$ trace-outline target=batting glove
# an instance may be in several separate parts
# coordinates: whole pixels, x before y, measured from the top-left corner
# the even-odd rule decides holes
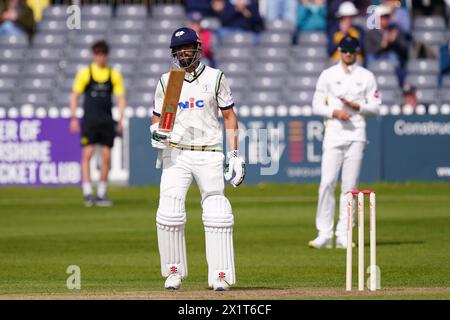
[[[226,164],[225,169],[224,176],[227,181],[231,179],[233,175],[233,170],[235,173],[235,177],[229,182],[235,187],[239,186],[243,181],[245,177],[245,163],[243,158],[239,156],[238,150],[234,150],[227,153],[228,164]]]
[[[170,133],[167,133],[159,131],[159,122],[156,122],[150,126],[151,138],[152,147],[159,149],[164,149],[168,146],[168,142],[170,137]]]

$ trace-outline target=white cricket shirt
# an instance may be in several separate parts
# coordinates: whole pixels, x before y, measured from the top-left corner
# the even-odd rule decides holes
[[[366,123],[364,115],[369,114],[378,115],[381,101],[376,82],[375,77],[372,72],[360,66],[356,63],[349,67],[349,73],[345,72],[341,62],[323,71],[318,80],[313,100],[313,114],[325,117],[326,121],[325,126],[325,139],[344,141],[366,141]],[[353,115],[348,121],[343,121],[332,117],[333,110],[341,110],[344,109]],[[359,104],[360,110],[356,111],[346,106],[340,101],[340,97]]]
[[[224,110],[232,108],[234,104],[230,88],[222,71],[200,64],[193,73],[186,73],[183,85],[173,130],[170,137],[170,142],[184,145],[205,146],[209,146],[223,143],[223,137],[221,127],[219,123],[218,116],[219,109]],[[165,89],[168,82],[169,73],[165,73],[161,77],[156,89],[153,114],[160,116],[164,98]]]

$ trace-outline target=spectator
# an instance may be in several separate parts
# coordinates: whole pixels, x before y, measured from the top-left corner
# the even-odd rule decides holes
[[[34,15],[32,10],[27,4],[24,0],[0,0],[0,36],[27,35],[31,41],[31,39],[35,30],[35,24]]]
[[[411,22],[409,14],[406,8],[402,7],[401,6],[401,2],[397,0],[383,0],[382,3],[385,6],[390,8],[391,10],[391,23],[396,24],[399,29],[406,34],[409,34],[411,29]]]
[[[353,24],[353,19],[359,12],[352,2],[346,1],[341,4],[337,13],[336,14],[339,20],[339,23],[331,28],[328,33],[328,52],[333,62],[338,62],[340,59],[340,54],[338,48],[339,43],[344,37],[348,35],[352,37],[357,39],[360,43],[364,43],[364,31],[360,27]],[[363,57],[364,53],[362,49],[358,54],[357,57],[358,62],[362,64],[364,59]]]
[[[296,15],[297,13],[297,8],[299,0],[271,0],[266,2],[266,11],[265,18],[270,21],[277,20],[286,20],[292,22],[295,26],[297,19]],[[311,2],[309,1],[302,1],[303,2]]]
[[[408,42],[405,35],[397,26],[392,24],[390,19],[391,11],[389,7],[382,5],[378,5],[375,11],[375,14],[380,22],[380,29],[373,29],[368,31],[365,44],[367,54],[366,57],[366,62],[369,63],[375,60],[385,60],[394,62],[398,64],[398,67],[396,71],[401,85],[403,81],[405,74],[404,68],[406,64],[408,56]]]
[[[409,84],[405,84],[402,89],[403,101],[403,105],[407,105],[410,106],[415,110],[417,106],[417,101],[416,88],[413,86]]]
[[[325,0],[302,0],[298,7],[297,16],[297,32],[306,31],[325,31],[326,27],[326,9]]]
[[[203,54],[202,58],[202,62],[209,66],[214,67],[215,63],[212,48],[212,43],[213,33],[208,29],[202,28],[201,23],[203,16],[201,12],[192,12],[188,14],[188,21],[186,24],[187,27],[192,29],[197,32],[202,43]]]
[[[211,6],[211,0],[185,0],[185,5],[186,11],[188,14],[194,12],[199,12],[204,16],[210,16],[214,15],[214,13]]]
[[[338,22],[336,18],[336,13],[338,10],[341,4],[345,2],[350,2],[346,0],[327,0],[326,6],[327,10],[327,30],[329,30],[334,27],[338,24]],[[369,0],[353,0],[355,1],[351,1],[361,14],[365,15],[367,12],[367,8],[371,5],[371,1]]]
[[[442,79],[445,74],[450,74],[450,34],[447,42],[440,47],[440,84],[442,84]]]
[[[213,10],[220,19],[222,27],[218,31],[218,35],[221,42],[223,38],[226,34],[237,32],[248,31],[257,33],[263,30],[264,26],[263,21],[260,15],[257,1],[253,0],[212,0],[212,6]]]
[[[123,134],[123,126],[124,112],[126,105],[125,90],[123,78],[119,70],[109,68],[108,64],[109,46],[105,41],[98,41],[92,45],[93,63],[83,68],[78,72],[74,81],[70,103],[71,118],[70,125],[70,131],[75,134],[81,133],[82,155],[82,189],[85,206],[89,207],[95,204],[99,206],[111,206],[112,202],[107,195],[108,178],[111,167],[111,152],[116,134]],[[97,187],[97,198],[93,197],[90,169],[90,161],[96,149],[96,145],[100,145],[102,158],[100,169],[100,180]],[[117,98],[119,110],[119,120],[117,124],[113,119],[112,112],[113,102],[112,97],[113,93]],[[84,113],[81,125],[76,115],[80,95],[84,95],[84,102],[83,107]]]

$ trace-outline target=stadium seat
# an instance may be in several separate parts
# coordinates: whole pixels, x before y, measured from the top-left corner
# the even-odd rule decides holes
[[[172,60],[171,52],[169,48],[154,48],[152,49],[148,49],[140,50],[139,55],[140,53],[140,58],[144,61],[150,61],[155,62],[157,61],[165,63],[171,62]]]
[[[112,23],[113,28],[114,32],[129,33],[142,33],[146,32],[147,26],[147,20],[124,19],[115,19]]]
[[[148,27],[149,27],[150,32],[161,33],[167,33],[171,35],[175,29],[176,29],[183,26],[184,19],[182,20],[169,20],[166,19],[162,20],[150,20]]]
[[[250,81],[249,80],[247,76],[234,76],[225,74],[225,76],[234,96],[235,91],[240,91],[247,90]]]
[[[11,92],[16,89],[16,85],[17,83],[16,79],[11,79],[13,78],[7,79],[9,78],[3,78],[5,79],[0,78],[0,93],[5,92]]]
[[[286,33],[290,35],[295,31],[296,26],[292,24],[292,22],[285,20],[274,20],[272,21],[266,21],[265,26],[266,30],[268,31],[280,33]]]
[[[401,103],[401,99],[399,89],[397,88],[398,89],[387,90],[389,89],[381,90],[380,89],[381,94],[381,98],[382,104],[390,106],[390,105],[399,104]]]
[[[259,52],[262,50],[256,50],[254,51],[252,47],[247,47],[243,48],[235,47],[230,48],[226,47],[219,47],[215,53],[215,57],[217,61],[228,61],[237,62],[241,61],[245,62],[249,62],[255,58],[255,52]]]
[[[255,62],[252,67],[252,73],[257,75],[260,76],[267,76],[269,77],[278,75],[279,76],[286,76],[286,75],[288,71],[288,64],[285,62]]]
[[[288,79],[287,86],[290,89],[295,91],[296,90],[301,91],[299,90],[314,91],[315,89],[318,78],[317,76],[304,76],[302,75],[301,77],[293,75],[290,75]]]
[[[61,34],[67,32],[68,28],[67,30],[66,20],[42,20],[37,26],[37,31],[40,32],[48,34]]]
[[[414,30],[421,30],[425,31],[425,30],[429,31],[434,30],[438,31],[442,31],[446,29],[445,19],[441,16],[419,16],[415,18],[414,23]]]
[[[398,77],[392,74],[382,74],[376,76],[377,86],[378,84],[379,89],[387,89],[398,88],[399,84]]]
[[[375,60],[377,61],[373,61],[368,64],[368,69],[372,71],[374,73],[378,75],[379,74],[394,74],[395,70],[398,65],[399,64],[394,62],[383,60]]]
[[[314,93],[314,91],[295,91],[293,92],[289,90],[285,90],[285,95],[286,101],[288,105],[300,105],[298,106],[312,105],[312,101]]]
[[[276,106],[282,103],[282,97],[280,92],[262,91],[253,91],[248,95],[248,99],[247,102],[252,105],[258,105],[263,106],[268,105],[272,105]]]
[[[415,41],[422,42],[431,45],[439,45],[443,44],[446,40],[447,39],[446,34],[445,32],[439,31],[414,31],[413,33],[413,37]]]
[[[239,75],[244,76],[248,75],[248,74],[250,70],[250,65],[249,63],[241,62],[236,62],[222,63],[223,62],[219,63],[219,68],[223,71],[225,75],[235,75],[233,76]]]
[[[111,51],[109,55],[109,61],[110,63],[117,62],[125,62],[132,63],[136,61],[136,58],[140,52],[138,48],[133,48],[121,47],[123,48],[118,48]]]
[[[253,47],[254,43],[254,37],[253,33],[249,32],[235,32],[237,33],[233,33],[227,34],[223,37],[222,42],[223,47]]]
[[[126,19],[139,20],[146,19],[148,14],[147,6],[143,5],[135,4],[126,4],[122,5],[118,5],[116,8],[116,17],[120,19]]]
[[[15,94],[13,104],[16,106],[21,106],[25,104],[30,104],[34,106],[44,106],[48,105],[49,101],[49,94],[47,93],[38,93],[21,92],[19,93]]]
[[[266,47],[266,48],[258,50],[256,50],[256,57],[257,57],[259,61],[289,61],[290,56],[291,52],[290,47]]]
[[[424,89],[437,88],[438,84],[438,76],[436,75],[423,75],[417,74],[419,75],[408,75],[404,83],[408,83],[414,86],[418,89]]]
[[[34,62],[51,63],[55,63],[59,62],[62,56],[62,50],[58,49],[38,48],[34,49],[32,49],[28,50],[28,54],[27,60],[33,61]]]
[[[233,100],[235,104],[235,107],[236,105],[238,109],[240,105],[243,105],[248,103],[248,92],[246,91],[233,91]]]
[[[297,43],[302,46],[309,47],[322,47],[326,48],[327,44],[327,38],[325,33],[323,32],[302,32],[298,35],[297,39]]]
[[[417,59],[415,60],[410,60],[407,65],[407,69],[409,73],[428,74],[439,74],[440,70],[439,61],[433,60],[427,59],[429,60],[421,59]]]
[[[48,20],[64,20],[64,22],[67,18],[67,10],[68,6],[62,5],[53,5],[48,7],[43,11],[42,15],[42,19],[43,21]]]
[[[169,48],[171,38],[171,34],[169,33],[158,34],[156,33],[149,33],[145,35],[145,40],[144,38],[145,46],[148,48],[153,48],[158,47]]]
[[[88,63],[81,62],[75,63],[71,63],[64,66],[64,68],[62,68],[62,71],[63,77],[68,78],[73,80],[73,79],[78,71],[83,67],[89,64],[89,61],[86,62]]]
[[[450,104],[450,90],[449,92],[448,88],[442,88],[440,91],[440,102],[443,104]]]
[[[142,91],[133,91],[129,93],[128,98],[128,105],[129,105],[136,108],[137,107],[142,106],[149,107],[153,105],[154,97],[154,93],[149,90],[146,90]]]
[[[219,19],[215,17],[205,17],[201,22],[201,27],[205,29],[208,29],[212,31],[215,31],[221,27],[221,23]]]
[[[151,7],[152,17],[160,19],[162,18],[167,19],[182,20],[186,19],[186,16],[184,8],[182,5],[174,4],[158,4]]]
[[[55,88],[55,80],[51,78],[25,78],[27,79],[23,79],[20,83],[20,87],[21,91],[25,92],[30,93],[49,92]]]
[[[81,19],[88,19],[105,20],[110,19],[112,15],[112,6],[110,5],[106,5],[94,4],[92,5],[86,4],[81,7]]]
[[[25,36],[4,36],[0,37],[0,50],[9,49],[24,49],[28,47],[28,38]]]
[[[292,36],[289,34],[285,33],[281,33],[267,32],[267,31],[260,34],[260,46],[263,47],[277,47],[288,48],[291,46],[292,40]],[[261,48],[262,51],[265,48]]]
[[[72,36],[70,42],[73,46],[81,48],[90,48],[92,45],[94,43],[101,40],[105,40],[106,38],[107,37],[103,34],[92,34],[76,33],[78,34]]]
[[[81,31],[84,33],[96,33],[105,34],[109,31],[110,27],[110,21],[108,20],[103,20],[93,19],[87,20],[89,19],[83,19],[81,22]]]
[[[442,87],[445,88],[449,88],[450,90],[450,75],[445,75],[442,79]]]
[[[168,72],[170,68],[170,64],[168,63],[154,62],[152,63],[146,63],[140,66],[141,67],[137,70],[140,75],[152,75],[159,78],[162,74]]]
[[[0,106],[4,107],[8,107],[12,106],[13,103],[12,96],[11,92],[4,92],[0,91]]]
[[[117,35],[112,35],[108,38],[108,42],[114,51],[114,49],[121,48],[138,48],[141,46],[142,40],[142,36],[139,34],[115,34]]]
[[[111,65],[111,67],[116,69],[120,71],[125,78],[133,76],[135,73],[135,65],[134,63],[118,62],[113,62],[109,65]]]
[[[9,49],[5,48],[5,49],[0,50],[0,64],[7,63],[15,63],[22,62],[27,51],[28,50],[22,49]]]
[[[74,81],[74,78],[64,77],[63,77],[61,81],[58,81],[57,86],[57,88],[58,92],[62,92],[64,93],[71,92],[72,90],[73,85]]]
[[[60,48],[64,47],[67,43],[67,40],[66,36],[59,34],[41,34],[39,33],[34,36],[33,41],[33,48]]]
[[[293,46],[291,50],[291,56],[297,61],[316,60],[320,60],[324,61],[328,59],[328,55],[326,47],[308,47],[300,46],[296,45],[298,46]]]
[[[419,89],[416,91],[416,95],[419,102],[423,104],[436,104],[440,101],[438,101],[439,96],[438,95],[438,91],[434,89]]]
[[[92,55],[91,48],[85,48],[69,47],[64,51],[66,51],[65,55],[66,59],[73,62],[74,61],[82,61],[87,62],[91,60],[92,59]],[[113,53],[112,51],[111,54]]]
[[[58,68],[57,64],[51,63],[28,63],[28,64],[24,66],[23,73],[25,76],[30,77],[54,78],[58,72]]]
[[[22,65],[18,63],[4,63],[0,64],[0,78],[4,79],[7,78],[17,78],[20,74],[22,67]]]
[[[276,77],[268,76],[263,76],[259,77],[260,76],[253,78],[250,83],[252,90],[261,91],[281,91],[285,84],[285,78],[280,76]]]
[[[145,91],[154,93],[159,81],[159,77],[149,76],[145,77],[145,76],[141,77],[136,77],[131,81],[132,85],[132,88],[137,91]]]
[[[290,63],[289,68],[292,73],[306,75],[312,76],[313,75],[319,75],[326,67],[326,62],[310,61],[305,62],[301,61],[297,61],[297,62]]]

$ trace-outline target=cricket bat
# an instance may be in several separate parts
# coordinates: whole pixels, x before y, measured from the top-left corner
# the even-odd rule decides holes
[[[160,121],[159,124],[159,130],[162,132],[168,133],[172,132],[175,120],[178,107],[179,100],[182,88],[185,75],[185,69],[172,69],[169,74],[169,77],[164,97]],[[161,168],[162,162],[162,149],[158,153],[156,164],[156,168]]]

